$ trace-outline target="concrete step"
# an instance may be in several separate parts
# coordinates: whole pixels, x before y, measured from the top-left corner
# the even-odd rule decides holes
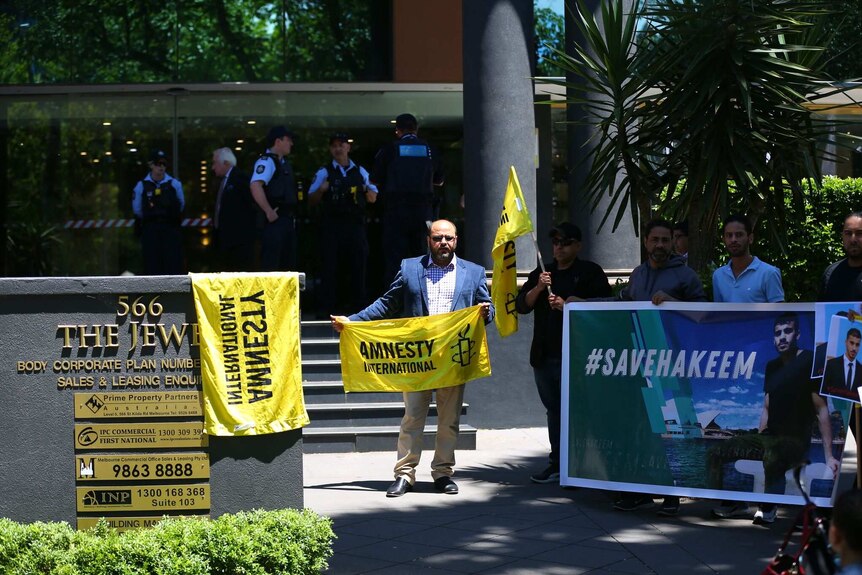
[[[340,356],[339,351],[339,340],[327,338],[303,338],[301,341],[301,355],[303,361],[321,359],[337,360]]]
[[[301,337],[304,341],[307,338],[323,338],[333,339],[337,342],[339,338],[337,333],[332,329],[330,320],[313,320],[311,321],[301,321]]]
[[[401,392],[357,392],[345,393],[342,380],[334,380],[310,381],[304,382],[303,387],[304,396],[308,404],[317,403],[339,403],[392,402],[403,406],[403,396]]]
[[[333,453],[356,452],[393,451],[393,464],[398,434],[400,429],[398,425],[386,426],[326,427],[303,427],[303,447],[305,453]],[[465,424],[460,424],[457,450],[476,450],[476,428]],[[436,432],[436,425],[426,425],[423,435],[425,447],[433,451],[434,440]]]
[[[306,410],[311,421],[310,427],[316,428],[320,426],[334,427],[367,426],[383,426],[399,424],[404,414],[404,403],[388,402],[377,402],[347,403],[341,402],[339,403],[306,403]],[[428,414],[429,423],[436,425],[437,408],[435,403],[431,403]],[[461,409],[461,416],[465,415],[469,406],[464,402]]]
[[[303,381],[325,381],[341,378],[341,363],[339,359],[308,359],[302,358],[302,371]]]

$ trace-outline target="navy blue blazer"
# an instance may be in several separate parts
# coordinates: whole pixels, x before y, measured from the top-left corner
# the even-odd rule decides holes
[[[429,315],[428,297],[425,274],[425,268],[430,264],[430,254],[420,257],[404,259],[401,263],[400,269],[388,291],[362,311],[349,316],[350,321],[362,321],[425,316]],[[456,280],[451,311],[465,308],[491,301],[485,275],[485,269],[479,265],[456,257]],[[492,303],[486,324],[493,321],[495,311]]]

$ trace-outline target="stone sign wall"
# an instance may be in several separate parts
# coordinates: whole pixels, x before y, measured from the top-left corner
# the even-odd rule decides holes
[[[189,279],[181,276],[97,278],[29,278],[0,280],[0,401],[5,413],[0,419],[0,458],[3,468],[0,496],[0,515],[17,521],[62,520],[85,529],[103,515],[120,528],[143,526],[165,514],[211,516],[255,508],[302,508],[302,430],[269,435],[233,438],[210,437],[202,433],[201,384],[198,329]]]

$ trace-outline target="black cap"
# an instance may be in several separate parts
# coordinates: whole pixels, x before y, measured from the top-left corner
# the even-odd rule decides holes
[[[153,150],[150,156],[149,162],[154,163],[161,161],[163,161],[167,163],[168,159],[167,154],[162,150]]]
[[[549,237],[553,238],[557,237],[563,240],[573,239],[580,242],[582,238],[581,231],[579,227],[569,222],[562,222],[550,230]]]
[[[404,113],[396,117],[396,128],[398,129],[410,131],[416,131],[418,128],[418,124],[417,119],[413,115],[408,113]]]
[[[351,140],[348,134],[344,132],[337,132],[330,135],[329,142],[330,145],[337,141],[341,141],[347,143],[351,143]]]
[[[276,140],[280,139],[286,136],[288,136],[295,144],[297,139],[296,135],[293,131],[282,125],[283,126],[276,126],[271,128],[267,134],[265,143],[268,148],[273,146]]]

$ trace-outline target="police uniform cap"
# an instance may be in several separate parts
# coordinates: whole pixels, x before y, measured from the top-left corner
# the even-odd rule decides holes
[[[267,147],[271,147],[276,141],[286,136],[290,138],[295,144],[297,139],[295,132],[282,125],[273,127],[270,129],[266,137],[266,143]]]
[[[352,141],[348,134],[344,132],[337,132],[330,135],[329,140],[330,145],[337,141],[341,141],[347,143],[352,143]]]
[[[562,222],[550,230],[549,237],[554,238],[558,238],[562,240],[574,240],[580,242],[582,238],[581,230],[578,226],[568,222]]]
[[[168,160],[167,155],[163,150],[153,150],[150,156],[149,161],[154,164],[158,162],[163,161],[167,163]]]

